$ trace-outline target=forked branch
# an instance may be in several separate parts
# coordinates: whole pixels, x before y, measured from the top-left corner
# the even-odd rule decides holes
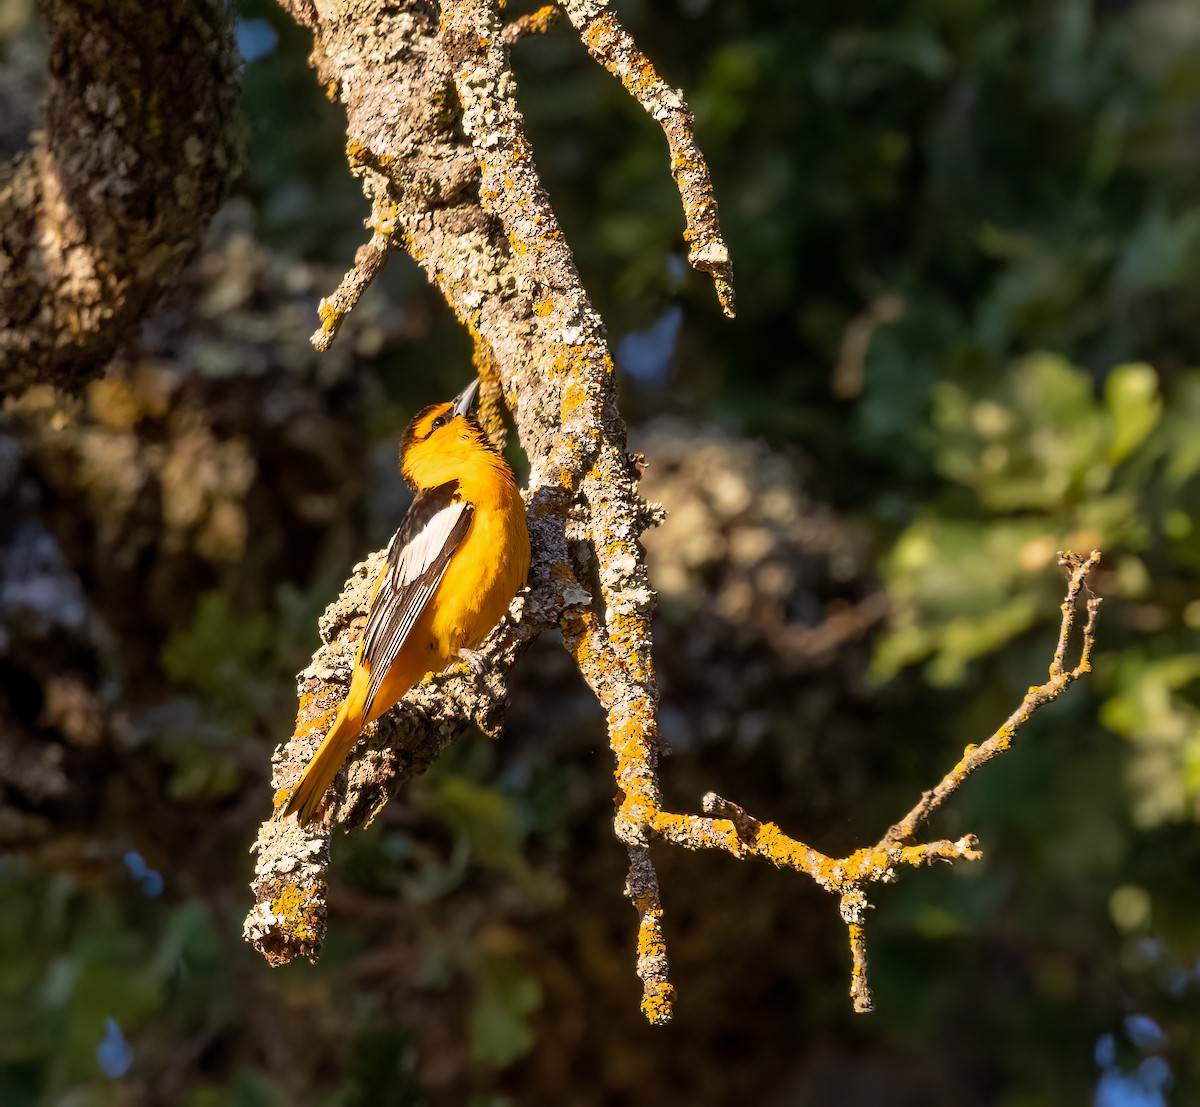
[[[739,858],[755,857],[808,876],[823,889],[840,897],[840,915],[848,927],[852,961],[850,992],[856,1012],[872,1010],[863,919],[871,905],[865,889],[872,883],[895,881],[900,867],[914,867],[939,861],[974,860],[981,857],[976,836],[968,834],[955,841],[937,840],[913,845],[918,829],[982,765],[1012,748],[1018,731],[1039,708],[1057,697],[1070,684],[1090,670],[1100,598],[1092,593],[1088,582],[1100,559],[1100,551],[1093,551],[1085,557],[1071,552],[1060,553],[1059,562],[1068,574],[1067,592],[1062,605],[1058,640],[1045,683],[1030,688],[1017,708],[983,744],[967,746],[958,764],[876,843],[842,858],[832,858],[784,834],[775,824],[759,822],[734,804],[710,792],[703,800],[705,816],[681,815],[655,809],[649,820],[649,829],[658,839],[690,849],[721,849]],[[1066,669],[1064,660],[1083,594],[1086,617],[1075,665]],[[663,957],[663,951],[639,944],[639,957],[655,963]]]
[[[803,873],[836,896],[850,935],[855,1008],[870,1009],[863,921],[870,884],[893,880],[901,867],[978,857],[974,837],[915,843],[916,831],[977,767],[1007,748],[1030,714],[1089,668],[1097,601],[1090,593],[1080,661],[1068,671],[1063,661],[1079,595],[1100,556],[1062,555],[1071,579],[1051,675],[985,744],[968,748],[961,762],[876,844],[840,859],[827,856],[711,793],[701,814],[674,814],[662,808],[658,771],[657,691],[651,646],[654,599],[639,538],[655,515],[638,496],[639,465],[631,461],[616,400],[609,343],[538,175],[517,100],[508,50],[512,41],[549,23],[547,9],[505,27],[499,0],[444,0],[439,12],[422,0],[360,0],[339,6],[280,0],[315,35],[313,65],[347,108],[349,159],[372,205],[371,238],[337,292],[322,304],[316,344],[327,346],[356,301],[396,246],[411,254],[475,340],[477,363],[485,367],[486,395],[508,406],[532,471],[526,498],[534,558],[529,587],[489,642],[490,680],[484,691],[454,672],[424,681],[368,733],[335,783],[324,825],[302,830],[291,820],[267,820],[256,841],[255,906],[246,920],[245,935],[274,964],[319,953],[325,926],[325,879],[332,828],[368,821],[402,781],[425,766],[473,720],[493,734],[500,724],[507,672],[536,635],[555,626],[605,713],[619,794],[614,826],[630,857],[626,892],[638,914],[637,972],[643,983],[643,1011],[654,1024],[670,1019],[673,999],[662,925],[663,909],[650,848],[657,842],[763,859]],[[695,143],[693,119],[680,95],[665,84],[601,0],[559,0],[594,57],[620,80],[664,129],[683,203],[692,265],[712,274],[724,309],[732,315],[731,272],[706,165]],[[321,622],[323,646],[301,677],[295,734],[275,752],[274,785],[283,788],[296,780],[344,693],[380,553],[363,562]]]

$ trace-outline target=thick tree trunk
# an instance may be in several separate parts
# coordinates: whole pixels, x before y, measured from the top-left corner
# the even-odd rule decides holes
[[[226,196],[237,162],[235,61],[226,5],[220,0],[169,0],[155,5],[126,0],[43,0],[42,13],[50,43],[50,85],[43,129],[35,133],[31,148],[0,169],[0,390],[9,391],[38,380],[73,386],[100,374],[116,347],[134,328],[199,245],[211,217]]]

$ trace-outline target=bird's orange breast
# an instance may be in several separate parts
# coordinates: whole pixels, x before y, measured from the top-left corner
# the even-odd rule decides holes
[[[431,603],[432,618],[427,635],[445,665],[456,659],[459,650],[476,648],[500,620],[518,590],[525,584],[530,564],[530,548],[522,500],[515,489],[495,505],[480,504],[476,506],[469,530],[451,561]]]

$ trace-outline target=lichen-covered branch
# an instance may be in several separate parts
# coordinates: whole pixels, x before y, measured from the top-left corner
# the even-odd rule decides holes
[[[322,299],[318,308],[321,325],[311,338],[313,346],[320,351],[328,350],[340,329],[341,324],[384,265],[391,250],[391,242],[385,233],[377,230],[368,242],[361,246],[356,253],[354,266],[348,271],[335,291],[330,297]]]
[[[657,1026],[670,1020],[674,998],[674,986],[670,983],[666,946],[662,928],[663,910],[659,892],[657,875],[647,848],[632,845],[629,849],[630,866],[625,892],[639,914],[636,971],[643,984],[642,1010],[648,1021]]]
[[[851,958],[851,975],[850,996],[856,1012],[866,1013],[874,1009],[868,974],[868,961],[863,920],[864,912],[870,905],[861,889],[855,887],[841,895],[840,915],[848,930]]]
[[[1049,680],[1042,685],[1030,687],[1019,706],[997,731],[981,744],[966,747],[962,758],[931,791],[926,792],[909,813],[889,830],[886,840],[898,843],[910,842],[919,828],[980,766],[1012,747],[1016,733],[1037,708],[1056,698],[1070,683],[1090,671],[1096,621],[1101,600],[1091,592],[1088,582],[1100,559],[1100,551],[1093,551],[1085,557],[1068,551],[1059,555],[1059,562],[1068,573],[1068,589],[1061,607],[1060,633],[1049,671]],[[1063,664],[1070,634],[1074,626],[1080,593],[1086,594],[1086,618],[1078,662],[1069,670],[1064,670]]]
[[[569,246],[542,187],[516,98],[508,47],[519,35],[545,26],[545,10],[505,28],[499,0],[446,0],[437,11],[419,0],[350,0],[337,6],[280,0],[314,35],[313,63],[322,81],[347,108],[347,156],[371,203],[371,239],[337,292],[322,304],[317,346],[327,345],[392,249],[402,248],[418,262],[474,339],[476,364],[485,380],[485,420],[494,426],[499,399],[509,408],[532,469],[526,502],[534,554],[529,586],[485,648],[489,658],[485,687],[460,671],[428,679],[367,733],[335,784],[323,824],[302,831],[293,820],[268,819],[258,834],[254,906],[245,933],[274,965],[319,952],[325,925],[325,878],[331,829],[368,821],[402,781],[425,767],[472,719],[494,734],[499,724],[509,668],[541,630],[558,626],[568,651],[605,712],[618,789],[614,829],[630,856],[626,892],[638,913],[637,972],[643,984],[642,1009],[652,1023],[670,1020],[673,1000],[663,928],[664,911],[651,851],[655,844],[717,850],[799,871],[837,897],[850,934],[855,1008],[870,1007],[863,922],[871,884],[893,880],[902,867],[979,857],[974,837],[916,843],[915,830],[976,766],[1009,746],[1015,729],[1088,667],[1097,601],[1090,600],[1081,661],[1069,671],[1062,668],[1076,600],[1099,556],[1073,560],[1062,634],[1048,684],[1030,694],[1005,727],[967,759],[878,843],[843,858],[830,857],[711,793],[701,815],[664,811],[658,773],[657,691],[652,651],[653,597],[639,536],[660,517],[637,493],[643,461],[627,453],[605,330],[581,283]],[[683,201],[693,264],[713,274],[722,303],[732,314],[731,274],[706,166],[696,146],[692,118],[600,0],[560,0],[589,49],[664,127]],[[361,565],[320,623],[324,644],[300,678],[296,732],[275,754],[273,786],[283,789],[296,781],[343,697],[380,551]],[[877,602],[858,614],[864,625],[883,611]]]
[[[629,516],[596,518],[578,498],[600,459],[624,458],[625,432],[612,402],[612,360],[603,326],[579,280],[574,261],[538,177],[524,130],[497,9],[480,0],[445,5],[439,21],[425,4],[364,0],[335,8],[286,5],[315,35],[313,63],[347,107],[349,157],[371,203],[373,231],[415,258],[484,351],[533,469],[526,504],[535,558],[518,625],[498,631],[494,703],[503,696],[505,666],[538,631],[601,603],[590,583],[583,583],[570,548],[605,530],[635,538],[640,525],[633,490],[612,508]],[[427,681],[373,730],[341,779],[346,795],[328,811],[327,826],[303,833],[276,820],[265,823],[258,837],[254,908],[246,933],[275,963],[317,952],[323,930],[325,845],[330,827],[366,818],[402,778],[419,769],[476,714],[472,691],[463,680],[452,677]],[[300,679],[300,702],[294,736],[276,755],[275,788],[296,780],[345,689],[371,568],[366,564],[325,616],[326,644]],[[364,284],[352,278],[351,292],[329,300],[322,314],[323,330],[333,334]]]
[[[936,861],[975,860],[982,856],[975,835],[966,835],[956,841],[941,840],[911,844],[921,826],[981,765],[1012,748],[1016,734],[1037,709],[1057,697],[1071,683],[1089,671],[1100,598],[1091,593],[1088,582],[1100,559],[1099,550],[1084,556],[1067,551],[1058,557],[1068,576],[1057,645],[1050,664],[1047,682],[1029,689],[1016,711],[983,743],[967,747],[960,761],[906,816],[888,830],[880,841],[842,858],[832,858],[785,834],[773,823],[761,823],[734,804],[711,793],[704,797],[705,817],[657,811],[650,821],[650,830],[659,839],[690,849],[721,849],[739,858],[752,856],[805,874],[822,888],[839,896],[841,916],[849,929],[852,958],[851,995],[856,1011],[871,1010],[863,917],[870,904],[864,888],[873,883],[895,881],[899,868],[925,865]],[[1086,622],[1082,632],[1077,663],[1067,670],[1063,662],[1076,619],[1080,594],[1086,594]]]
[[[71,386],[101,374],[115,348],[132,330],[198,247],[213,214],[226,196],[238,163],[234,50],[226,6],[221,0],[146,5],[129,0],[42,0],[41,9],[50,48],[50,84],[43,123],[30,149],[0,169],[0,390],[10,391],[38,380]]]
[[[608,0],[562,0],[562,6],[594,59],[621,80],[626,89],[661,126],[668,141],[672,171],[682,199],[686,221],[685,238],[689,246],[688,261],[695,269],[711,274],[723,311],[731,318],[735,313],[732,265],[719,225],[718,211],[707,163],[696,141],[694,119],[681,93],[665,83],[608,6]]]
[[[468,666],[423,681],[399,706],[374,725],[339,780],[337,796],[326,813],[326,827],[301,828],[295,820],[269,820],[261,826],[254,849],[258,857],[254,886],[256,902],[246,921],[245,935],[271,964],[284,964],[298,956],[315,958],[321,947],[326,919],[326,870],[329,860],[329,824],[356,825],[369,823],[400,782],[422,771],[471,723],[498,737],[509,670],[547,622],[536,593],[515,599],[509,618],[483,646],[487,681],[479,681]],[[296,730],[290,742],[275,750],[274,788],[290,786],[321,740],[344,695],[375,578],[383,559],[382,550],[356,567],[343,592],[325,612],[319,623],[323,644],[298,679],[299,701]]]
[[[503,30],[504,43],[511,45],[528,34],[545,34],[556,21],[561,11],[555,4],[546,4],[532,12],[520,16],[505,26]]]

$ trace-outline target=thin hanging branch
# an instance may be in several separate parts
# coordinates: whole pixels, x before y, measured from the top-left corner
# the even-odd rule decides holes
[[[604,328],[582,285],[571,252],[540,181],[519,110],[508,52],[511,41],[550,22],[546,9],[504,27],[498,0],[446,0],[438,15],[418,0],[365,0],[319,7],[306,0],[280,0],[314,35],[313,65],[347,109],[349,161],[372,205],[371,238],[340,287],[323,305],[315,345],[326,347],[392,250],[402,248],[417,261],[473,336],[487,396],[508,405],[532,470],[526,497],[534,557],[529,587],[485,646],[487,681],[482,687],[464,670],[429,678],[369,730],[335,784],[324,824],[302,830],[291,820],[270,819],[260,828],[247,936],[273,965],[319,953],[326,921],[325,884],[331,828],[368,822],[404,780],[421,770],[473,720],[491,734],[500,728],[508,671],[541,630],[555,627],[605,712],[619,795],[613,827],[630,855],[626,892],[638,914],[637,972],[643,984],[642,1009],[653,1024],[670,1020],[674,996],[662,926],[663,910],[651,848],[657,843],[757,857],[803,873],[837,897],[850,933],[854,1006],[870,1008],[863,920],[871,883],[894,880],[900,867],[978,857],[974,837],[915,843],[916,830],[976,767],[1011,746],[1013,734],[1033,712],[1088,669],[1098,599],[1089,598],[1082,656],[1069,672],[1062,667],[1076,601],[1098,559],[1063,555],[1072,575],[1052,675],[989,741],[968,750],[960,764],[878,843],[842,859],[831,858],[710,793],[701,816],[662,809],[651,621],[654,601],[639,537],[660,515],[638,497],[639,460],[627,454],[625,428],[616,408],[612,360]],[[692,264],[712,274],[723,308],[732,315],[732,277],[706,164],[696,145],[692,117],[680,95],[662,81],[603,2],[565,0],[560,5],[592,53],[664,128],[682,198]],[[344,694],[381,550],[361,564],[321,621],[323,645],[298,680],[300,698],[294,735],[274,754],[275,789],[295,783]]]
[[[694,118],[681,92],[667,85],[612,12],[607,0],[563,0],[562,6],[594,59],[618,79],[649,115],[661,125],[668,143],[671,169],[681,196],[686,222],[685,239],[689,247],[688,259],[693,268],[711,274],[722,309],[729,318],[735,315],[732,263],[719,225],[718,212],[707,162],[696,140]]]

